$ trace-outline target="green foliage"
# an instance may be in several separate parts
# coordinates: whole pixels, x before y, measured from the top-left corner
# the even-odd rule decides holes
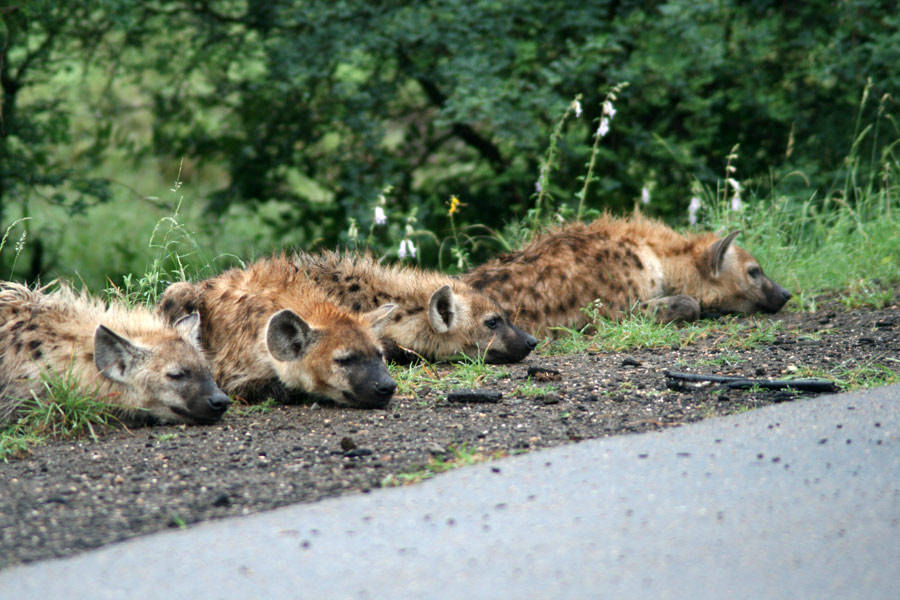
[[[71,371],[60,373],[49,371],[41,375],[42,393],[29,399],[24,399],[14,421],[0,429],[0,460],[7,461],[10,457],[22,454],[31,446],[38,444],[49,438],[67,438],[88,435],[96,441],[97,437],[95,427],[106,428],[118,422],[112,411],[112,407],[97,395],[96,391],[85,390]]]
[[[251,215],[264,229],[250,244],[257,252],[283,245],[357,244],[360,230],[379,253],[397,255],[400,241],[415,241],[422,264],[443,264],[441,240],[454,237],[449,263],[460,268],[482,259],[492,246],[480,243],[461,250],[460,236],[499,232],[508,222],[540,222],[551,203],[563,216],[586,216],[596,209],[629,209],[647,189],[648,211],[672,220],[683,218],[692,186],[715,188],[725,155],[738,143],[743,187],[760,193],[773,181],[787,198],[807,195],[809,210],[823,215],[836,209],[835,198],[851,203],[859,173],[880,172],[893,156],[896,102],[886,91],[897,89],[900,36],[895,6],[880,0],[833,3],[820,0],[786,6],[767,3],[662,1],[613,3],[520,2],[513,7],[490,0],[375,3],[218,0],[212,3],[24,0],[0,10],[0,208],[0,224],[59,205],[75,211],[122,193],[148,202],[148,190],[122,178],[122,170],[148,169],[155,157],[187,157],[195,171],[207,173],[200,202],[217,224]],[[67,261],[53,247],[66,231],[31,221],[33,244],[17,273],[30,279]],[[616,116],[608,135],[596,136],[609,97],[615,101]],[[448,219],[446,202],[455,193],[466,207]],[[380,194],[388,223],[373,225]],[[872,142],[871,151],[855,152],[857,138]],[[566,113],[578,96],[584,114]],[[856,99],[863,88],[874,101],[860,105]],[[247,240],[217,251],[244,250]]]

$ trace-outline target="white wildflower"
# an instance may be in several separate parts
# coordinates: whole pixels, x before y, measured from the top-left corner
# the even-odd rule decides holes
[[[600,124],[596,133],[596,137],[601,137],[605,136],[608,132],[610,128],[609,123],[609,119],[606,117],[602,117]]]
[[[407,239],[403,239],[400,244],[398,255],[400,258],[404,258],[408,257],[415,258],[417,250],[414,244],[411,240]]]
[[[611,101],[607,100],[603,102],[602,115],[607,115],[611,120],[617,112],[613,105]]]
[[[535,185],[536,193],[540,194],[542,191],[542,179],[538,179]]]
[[[736,195],[741,193],[741,188],[740,183],[736,180],[732,178],[727,178],[726,181],[734,190]]]
[[[688,214],[689,222],[692,226],[697,224],[697,214],[701,207],[701,200],[695,196],[691,198],[688,208]]]
[[[387,218],[384,210],[382,206],[375,206],[375,212],[374,223],[377,225],[383,225],[387,222]]]
[[[740,196],[736,193],[731,200],[731,209],[734,211],[740,211],[742,207],[742,202]]]
[[[572,104],[576,117],[580,117],[582,113],[582,107],[578,99],[575,99]]]
[[[642,204],[647,205],[650,203],[650,192],[648,188],[647,187],[643,187],[641,191],[641,200]]]

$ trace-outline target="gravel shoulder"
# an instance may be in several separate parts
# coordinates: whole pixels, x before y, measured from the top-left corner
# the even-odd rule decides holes
[[[714,326],[707,335],[682,348],[648,349],[620,353],[592,352],[560,356],[538,355],[502,368],[500,377],[481,380],[477,389],[502,393],[498,403],[452,402],[438,386],[421,385],[396,398],[389,410],[367,411],[315,405],[279,406],[266,410],[231,410],[219,425],[203,427],[150,427],[108,432],[99,440],[56,441],[34,449],[32,455],[0,465],[0,567],[73,554],[163,529],[351,493],[366,493],[382,485],[415,479],[455,461],[475,461],[601,437],[651,431],[813,395],[782,390],[726,389],[716,386],[668,388],[664,371],[671,370],[777,379],[812,369],[826,373],[862,372],[879,364],[900,372],[900,307],[895,303],[883,309],[846,310],[836,302],[824,301],[815,313],[789,313],[753,318],[762,323],[781,323],[770,340],[747,349],[722,347]],[[451,376],[451,366],[437,365],[433,374],[444,380]],[[528,368],[556,371],[535,376],[536,382],[528,384]]]

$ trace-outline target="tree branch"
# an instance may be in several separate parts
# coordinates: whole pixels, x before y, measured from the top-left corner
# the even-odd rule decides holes
[[[501,173],[506,170],[507,165],[498,147],[479,133],[471,126],[464,123],[454,122],[451,126],[451,131],[468,145],[474,148],[489,162],[496,173]],[[435,82],[421,75],[412,74],[412,61],[402,48],[397,48],[400,65],[421,87],[431,103],[438,108],[443,108],[448,98],[439,88]]]

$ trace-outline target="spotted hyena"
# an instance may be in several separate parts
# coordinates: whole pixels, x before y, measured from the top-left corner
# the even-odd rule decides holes
[[[488,363],[510,363],[522,360],[537,346],[537,340],[513,324],[497,303],[458,279],[438,273],[400,265],[383,265],[368,254],[338,254],[330,251],[317,254],[299,253],[292,257],[293,262],[333,299],[343,306],[355,311],[370,311],[384,301],[397,305],[397,311],[386,320],[381,332],[388,358],[403,363],[415,356],[436,360],[448,359],[461,354],[476,356],[483,353]]]
[[[463,276],[466,282],[490,295],[525,329],[536,333],[560,326],[579,328],[589,321],[582,308],[598,299],[601,314],[614,319],[637,308],[652,312],[660,322],[696,320],[702,312],[777,312],[791,296],[789,292],[765,276],[758,262],[745,250],[733,243],[738,231],[721,238],[711,233],[684,236],[659,222],[637,215],[625,220],[604,216],[589,224],[573,223],[548,231],[520,250],[498,257]]]
[[[231,269],[216,277],[197,283],[182,282],[171,285],[161,297],[157,310],[171,320],[196,310],[202,319],[201,341],[213,364],[215,378],[224,390],[252,401],[272,397],[283,401],[298,392],[326,397],[338,404],[362,407],[384,407],[390,402],[396,387],[385,366],[377,332],[395,307],[387,303],[361,315],[337,306],[291,261],[282,256],[262,259],[243,269]]]
[[[23,403],[45,394],[42,375],[74,376],[86,392],[95,394],[98,399],[115,406],[126,417],[151,416],[163,421],[181,423],[210,423],[220,419],[230,400],[214,383],[209,365],[198,346],[199,318],[196,314],[187,315],[170,325],[143,308],[127,308],[114,304],[108,306],[83,294],[76,294],[66,287],[50,293],[13,283],[1,283],[0,288],[0,410],[0,421],[9,420]]]

